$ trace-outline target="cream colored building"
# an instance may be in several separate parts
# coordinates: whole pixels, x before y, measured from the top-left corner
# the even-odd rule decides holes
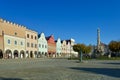
[[[4,36],[4,46],[5,48],[4,49],[7,54],[8,52],[9,59],[10,57],[13,58],[25,58],[26,57],[25,54],[25,39],[23,38],[13,36],[5,35]],[[9,53],[10,50],[11,53]]]
[[[70,41],[70,46],[71,44],[70,51],[70,56],[74,56],[73,55],[77,57],[78,57],[78,52],[75,52],[73,49],[73,45],[75,45],[75,40],[71,38],[69,41]]]
[[[61,41],[61,46],[62,48],[61,53],[63,54],[60,54],[64,57],[68,54],[66,53],[67,49],[66,40],[62,40],[64,41]]]
[[[71,46],[70,41],[67,41],[66,39],[67,44],[66,42],[66,51],[67,55],[65,56],[70,57],[71,50]]]
[[[75,40],[71,38],[72,39],[66,40],[64,40],[61,42],[62,46],[61,44],[62,49],[61,53],[62,51],[62,56],[64,57],[77,56],[78,56],[78,52],[75,52],[73,49],[73,45],[75,45]]]
[[[11,22],[1,19],[0,20],[0,27],[2,34],[3,39],[2,37],[3,41],[3,54],[4,58],[25,58],[25,32],[26,28],[25,27]]]
[[[38,46],[37,41],[38,43],[38,36],[37,38],[38,34],[38,33],[34,31],[27,29],[26,30],[26,34],[25,32],[26,36],[25,34],[26,38],[26,57],[29,58],[37,58],[38,52]]]

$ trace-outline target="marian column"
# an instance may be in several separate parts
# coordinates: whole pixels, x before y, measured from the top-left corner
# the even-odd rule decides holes
[[[97,32],[97,46],[100,46],[100,41],[101,43],[100,38],[100,29],[98,27]]]
[[[100,38],[100,29],[98,27],[97,32],[97,51],[99,52],[103,51],[102,48]]]

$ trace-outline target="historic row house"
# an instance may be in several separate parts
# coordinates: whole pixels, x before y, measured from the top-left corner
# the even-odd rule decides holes
[[[41,57],[47,57],[48,49],[48,44],[46,39],[44,33],[42,33],[38,35],[38,58]]]
[[[37,58],[38,46],[37,47],[38,39],[38,33],[34,31],[27,29],[26,30],[26,36],[25,34],[26,40],[26,57],[29,58]]]
[[[17,24],[9,22],[10,21],[6,21],[2,19],[0,19],[0,57],[3,58],[1,57],[8,58],[20,58],[18,57],[22,58],[25,57],[25,33],[26,27],[21,26]]]
[[[62,52],[61,53],[62,50],[61,41],[59,37],[55,42],[56,42],[56,56],[60,57]]]
[[[54,39],[54,36],[53,35],[46,37],[46,38],[48,46],[48,57],[56,57],[56,43]]]
[[[1,19],[0,20],[0,58],[6,58],[8,59],[13,58],[17,59],[18,58],[33,58],[50,57],[67,57],[71,56],[72,53],[75,53],[72,46],[73,46],[75,42],[74,39],[67,40],[63,40],[61,41],[59,37],[57,40],[55,40],[53,35],[46,37],[44,33],[42,33],[38,35],[38,32],[28,29],[25,27],[8,21]]]

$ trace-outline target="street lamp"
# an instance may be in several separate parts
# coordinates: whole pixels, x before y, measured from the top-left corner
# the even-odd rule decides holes
[[[82,62],[82,50],[80,48],[80,62]]]

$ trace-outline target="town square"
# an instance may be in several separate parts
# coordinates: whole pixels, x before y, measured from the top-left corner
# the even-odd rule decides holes
[[[110,60],[94,60],[84,61],[83,63],[79,63],[79,61],[77,60],[59,59],[14,59],[16,60],[13,59],[9,60],[0,60],[0,80],[119,80],[120,78],[120,60],[116,61]]]
[[[0,80],[120,80],[120,0],[0,0]]]

